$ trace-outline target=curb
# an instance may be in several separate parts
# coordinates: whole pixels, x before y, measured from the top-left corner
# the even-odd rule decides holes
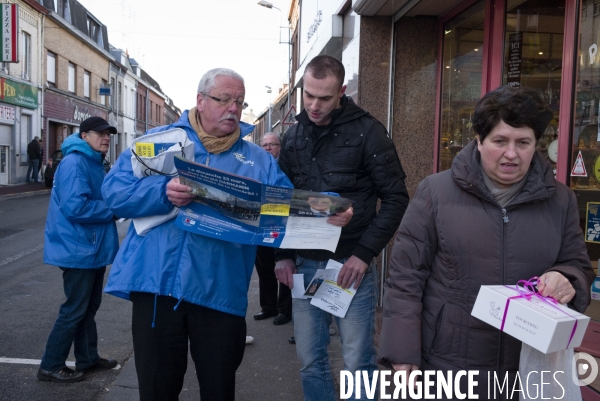
[[[0,195],[0,200],[15,199],[32,196],[36,195],[49,194],[51,191],[51,187],[50,189],[38,190],[33,191],[16,193],[10,194]]]

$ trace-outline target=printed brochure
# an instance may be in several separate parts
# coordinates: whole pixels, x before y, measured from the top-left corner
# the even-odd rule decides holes
[[[222,171],[175,156],[175,163],[181,183],[191,187],[196,197],[191,203],[181,208],[176,219],[176,224],[179,228],[201,235],[236,243],[294,249],[322,249],[335,252],[342,228],[327,223],[327,217],[347,210],[352,204],[351,200],[330,194],[299,190],[291,188],[266,185],[251,179]]]

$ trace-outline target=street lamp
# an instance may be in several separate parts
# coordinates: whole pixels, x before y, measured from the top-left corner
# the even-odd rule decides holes
[[[268,119],[268,127],[265,133],[270,132],[271,132],[272,121],[272,112],[271,99],[271,95],[269,95],[269,100]],[[271,94],[272,92],[272,90],[270,86],[266,85],[265,88],[267,88],[267,93]]]
[[[291,107],[291,45],[292,47],[291,38],[291,26],[288,25],[287,27],[280,25],[280,33],[279,44],[288,44],[288,77],[287,100],[287,104],[288,112]],[[260,0],[257,4],[266,8],[272,9],[274,8],[278,10],[280,14],[280,24],[282,17],[282,13],[280,9],[269,2],[264,0]],[[288,42],[281,42],[281,28],[287,28],[288,32]]]

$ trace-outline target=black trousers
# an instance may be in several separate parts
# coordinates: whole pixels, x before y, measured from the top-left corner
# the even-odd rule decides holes
[[[259,300],[262,311],[274,313],[279,313],[290,316],[292,312],[292,302],[291,291],[289,287],[278,282],[274,272],[275,264],[274,248],[268,247],[258,246],[255,264],[259,280]]]
[[[200,396],[202,400],[235,400],[235,372],[241,363],[245,348],[246,323],[244,317],[236,316],[182,301],[175,310],[178,300],[170,297],[138,292],[131,292],[131,300],[133,304],[132,329],[135,360],[141,401],[178,401],[187,367],[188,349],[188,340],[192,358],[195,364],[197,377],[200,387]]]

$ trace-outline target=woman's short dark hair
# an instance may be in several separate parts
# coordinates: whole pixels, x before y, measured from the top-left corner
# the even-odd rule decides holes
[[[516,88],[507,86],[504,86],[487,93],[479,100],[475,108],[473,120],[473,131],[478,134],[481,142],[501,120],[507,124],[515,128],[528,127],[532,129],[537,141],[542,136],[553,116],[553,113],[547,104],[542,98],[536,90],[529,88]]]

